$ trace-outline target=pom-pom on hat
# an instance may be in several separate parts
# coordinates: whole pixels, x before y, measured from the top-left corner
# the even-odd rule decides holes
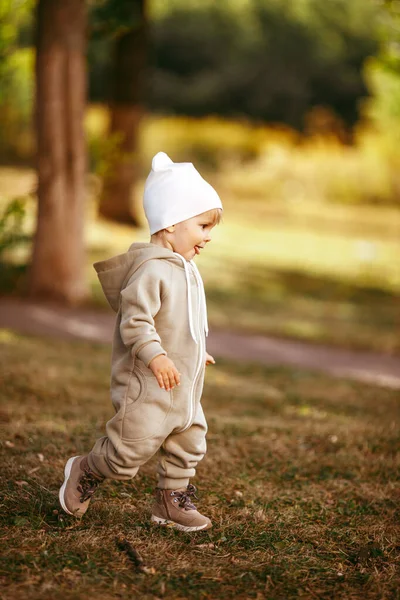
[[[158,152],[152,160],[152,168],[145,184],[143,204],[151,235],[163,229],[213,209],[222,209],[222,203],[215,189],[203,179],[192,163],[174,163],[165,152]]]

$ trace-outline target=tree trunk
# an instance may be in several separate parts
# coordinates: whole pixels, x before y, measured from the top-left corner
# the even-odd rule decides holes
[[[99,211],[101,215],[114,221],[138,225],[137,212],[134,205],[133,192],[137,177],[137,148],[139,123],[144,112],[142,101],[142,95],[146,69],[148,32],[147,21],[145,15],[145,0],[132,0],[131,28],[117,39],[115,43],[113,57],[113,69],[112,98],[110,104],[110,130],[109,135],[119,140],[117,159],[110,166],[110,172],[105,178]]]
[[[86,162],[83,123],[86,95],[86,72],[85,57],[86,19],[85,0],[39,0],[37,8],[36,104],[38,195],[38,215],[30,278],[30,292],[34,296],[60,300],[72,304],[80,301],[86,296],[84,240],[83,236]]]

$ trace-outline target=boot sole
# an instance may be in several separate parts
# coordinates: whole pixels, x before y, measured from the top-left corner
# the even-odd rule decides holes
[[[65,478],[64,482],[59,491],[59,501],[62,508],[66,513],[73,516],[73,513],[69,511],[67,507],[66,506],[64,499],[64,494],[68,480],[70,476],[73,463],[76,458],[79,458],[79,456],[74,456],[76,457],[71,457],[67,462],[65,466],[64,472]]]
[[[177,529],[181,531],[190,532],[202,530],[210,529],[213,525],[206,523],[200,526],[194,527],[185,526],[170,520],[161,518],[154,515],[151,516],[151,521],[161,526],[168,526]]]

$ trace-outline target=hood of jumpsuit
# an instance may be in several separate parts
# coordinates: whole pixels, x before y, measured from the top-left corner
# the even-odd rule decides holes
[[[196,338],[195,328],[193,321],[194,317],[190,291],[190,272],[192,272],[198,284],[200,295],[200,302],[203,308],[205,333],[208,336],[208,327],[206,301],[203,282],[198,269],[193,261],[187,261],[183,256],[168,249],[151,243],[133,243],[127,252],[103,261],[94,263],[94,267],[98,275],[104,293],[113,310],[118,313],[120,305],[120,295],[127,285],[131,277],[140,266],[147,261],[157,259],[171,261],[184,269],[186,278],[187,290],[187,307],[189,324],[191,335],[196,344],[200,342]]]

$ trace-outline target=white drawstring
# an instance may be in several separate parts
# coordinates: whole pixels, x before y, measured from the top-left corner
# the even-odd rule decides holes
[[[191,291],[190,274],[186,259],[179,254],[175,252],[173,253],[182,260],[185,272],[187,288],[187,300],[188,310],[189,326],[192,337],[196,344],[198,344],[194,329],[193,320],[193,315],[191,297]]]
[[[193,321],[193,313],[191,297],[191,292],[190,273],[188,263],[185,258],[178,253],[174,252],[175,255],[181,259],[184,267],[187,286],[187,299],[190,334],[197,345],[198,341],[196,337]],[[199,310],[203,312],[204,320],[204,328],[206,336],[208,336],[208,330],[207,309],[204,285],[199,270],[193,261],[189,261],[193,269],[193,273],[198,285],[199,291]]]
[[[189,261],[194,269],[195,276],[198,282],[200,290],[201,300],[203,306],[204,324],[205,335],[208,336],[208,324],[207,311],[206,298],[204,286],[202,278],[197,266],[193,261]]]

